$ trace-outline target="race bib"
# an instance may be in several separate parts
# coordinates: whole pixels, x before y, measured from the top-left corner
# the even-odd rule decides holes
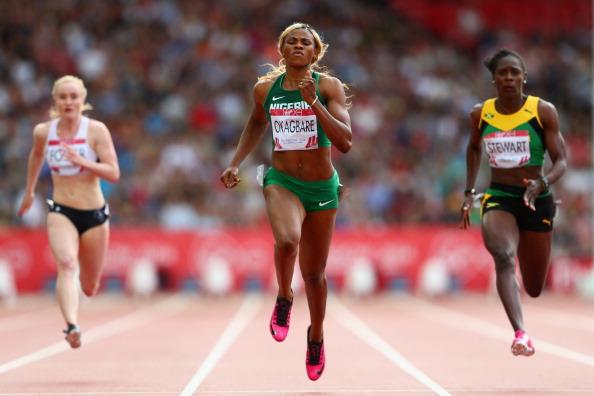
[[[60,140],[52,140],[48,142],[46,157],[49,166],[52,171],[60,174],[61,175],[72,175],[80,173],[83,169],[81,166],[75,165],[66,158],[66,152],[60,145]],[[88,157],[87,152],[86,140],[80,139],[67,141],[82,157]]]
[[[530,139],[529,132],[525,130],[515,130],[513,131],[498,132],[487,135],[483,138],[486,151],[489,161],[491,167],[500,168],[511,168],[520,167],[529,162],[530,158]]]
[[[317,118],[313,110],[310,107],[301,109],[296,108],[286,109],[270,109],[271,124],[275,151],[303,150],[318,149],[318,141]]]

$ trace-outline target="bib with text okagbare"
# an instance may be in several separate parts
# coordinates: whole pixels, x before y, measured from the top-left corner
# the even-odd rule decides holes
[[[264,104],[264,108],[271,125],[274,151],[309,150],[331,146],[331,142],[326,135],[313,110],[303,99],[299,90],[287,90],[282,87],[287,74],[282,73],[275,81],[269,91]],[[312,75],[316,83],[316,93],[321,104],[325,106],[326,102],[319,90],[319,84],[320,74],[315,71]]]

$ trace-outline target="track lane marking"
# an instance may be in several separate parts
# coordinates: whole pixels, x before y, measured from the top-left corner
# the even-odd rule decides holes
[[[349,330],[371,347],[376,350],[402,370],[430,389],[436,394],[442,396],[452,396],[448,391],[416,367],[400,353],[384,340],[360,319],[334,297],[329,298],[331,308],[330,313],[341,325]]]
[[[187,301],[179,301],[175,296],[167,298],[148,307],[140,309],[126,315],[83,332],[83,346],[115,335],[131,329],[140,325],[157,317],[161,317],[164,315],[158,311],[163,308],[173,308],[165,314],[174,314],[184,309],[188,303]],[[10,371],[61,353],[71,350],[65,341],[60,341],[38,350],[11,360],[0,365],[0,375]]]
[[[415,297],[410,297],[412,301],[427,312],[425,316],[431,320],[465,331],[471,331],[492,338],[508,342],[511,340],[512,331],[462,313],[446,308],[437,305]],[[550,354],[568,360],[594,367],[594,357],[555,344],[538,338],[531,337],[535,345],[536,351]],[[414,311],[421,313],[419,310]]]
[[[180,396],[189,396],[194,394],[200,386],[229,348],[235,341],[260,308],[262,300],[261,296],[248,294],[245,298],[233,317],[216,343],[181,393]]]

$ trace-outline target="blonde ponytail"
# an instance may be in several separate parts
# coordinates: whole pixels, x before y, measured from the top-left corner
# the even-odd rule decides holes
[[[79,86],[83,98],[83,102],[85,102],[87,95],[87,90],[82,79],[72,75],[64,75],[56,80],[53,85],[52,92],[52,99],[55,100],[57,88],[60,84],[70,82],[74,83]],[[53,104],[49,112],[50,118],[59,118],[59,113],[55,108]],[[92,105],[88,103],[84,103],[81,109],[81,114],[85,111],[91,110],[93,109]]]
[[[277,47],[279,53],[282,54],[282,48],[288,34],[297,29],[303,29],[307,30],[312,34],[315,45],[315,55],[311,66],[312,70],[324,73],[328,70],[324,67],[319,67],[318,62],[324,57],[329,45],[322,40],[321,37],[317,31],[309,25],[301,22],[297,22],[287,26],[279,36]],[[271,70],[264,75],[259,77],[257,81],[273,80],[286,71],[285,59],[281,58],[278,66],[271,64],[266,64]]]

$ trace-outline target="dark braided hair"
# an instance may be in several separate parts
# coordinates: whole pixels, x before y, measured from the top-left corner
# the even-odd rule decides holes
[[[494,74],[500,60],[505,57],[509,56],[513,56],[519,60],[522,67],[523,72],[526,73],[526,67],[524,62],[521,56],[516,52],[507,48],[503,48],[498,51],[491,57],[487,59],[483,62],[484,64],[492,74]]]

